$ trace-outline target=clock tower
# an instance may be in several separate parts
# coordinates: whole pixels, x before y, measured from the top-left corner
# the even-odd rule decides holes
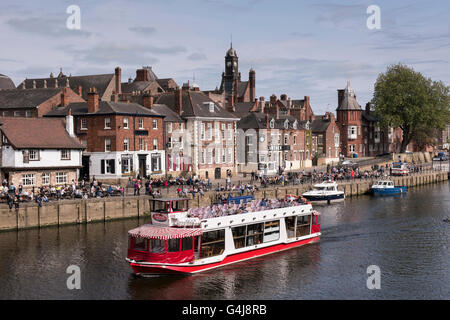
[[[233,93],[234,89],[235,80],[241,81],[238,66],[238,57],[236,52],[233,48],[231,43],[230,49],[226,52],[225,61],[225,71],[223,74],[223,79],[222,79],[224,87],[223,88],[225,92],[229,95]]]

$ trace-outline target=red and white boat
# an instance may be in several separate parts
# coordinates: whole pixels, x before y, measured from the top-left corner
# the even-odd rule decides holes
[[[316,242],[320,239],[320,214],[312,208],[311,204],[301,197],[289,196],[282,200],[260,201],[253,200],[247,203],[217,205],[205,208],[188,209],[188,199],[150,199],[151,207],[152,223],[144,225],[129,231],[129,243],[127,260],[134,271],[137,275],[172,274],[191,274],[209,270],[219,267]]]

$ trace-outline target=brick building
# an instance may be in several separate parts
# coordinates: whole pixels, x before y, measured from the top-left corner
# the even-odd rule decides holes
[[[152,110],[150,101],[146,107],[136,103],[104,101],[100,101],[98,93],[93,87],[88,94],[88,103],[72,103],[65,107],[54,110],[46,115],[46,117],[63,117],[70,113],[75,117],[75,132],[83,144],[87,147],[87,151],[83,154],[83,175],[92,176],[103,180],[110,179],[124,178],[136,175],[143,177],[151,175],[163,175],[165,171],[165,154],[163,136],[163,116]]]
[[[325,115],[315,115],[313,120],[311,122],[311,127],[313,142],[313,153],[317,155],[317,165],[321,165],[331,163],[335,163],[339,162],[340,150],[340,132],[339,127],[336,122],[334,114],[330,112],[326,112]]]
[[[0,116],[5,117],[41,117],[57,107],[66,105],[71,102],[84,102],[85,100],[69,88],[42,88],[38,89],[18,89],[0,90]]]

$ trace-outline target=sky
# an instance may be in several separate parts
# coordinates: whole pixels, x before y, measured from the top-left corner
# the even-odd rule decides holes
[[[202,90],[212,90],[219,86],[224,68],[224,58],[232,37],[233,46],[239,57],[239,67],[243,81],[247,81],[249,68],[256,70],[256,95],[268,99],[271,94],[286,94],[294,100],[309,96],[314,113],[319,114],[337,109],[337,89],[345,88],[348,80],[355,91],[359,105],[363,106],[372,99],[375,80],[390,64],[403,63],[422,73],[427,77],[450,84],[450,0],[421,1],[385,0],[356,1],[312,0],[119,0],[62,0],[36,1],[2,0],[0,6],[0,73],[7,75],[18,85],[26,78],[48,77],[51,72],[57,75],[61,67],[65,74],[80,75],[113,73],[116,66],[122,67],[122,82],[135,77],[136,68],[150,65],[159,78],[173,77],[179,85],[194,80]],[[80,7],[80,30],[67,29],[66,22],[70,15],[66,11],[71,4]],[[380,29],[369,29],[367,7],[377,5],[380,9]]]

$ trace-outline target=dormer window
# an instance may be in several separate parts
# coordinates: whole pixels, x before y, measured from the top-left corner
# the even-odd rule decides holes
[[[270,122],[270,128],[273,129],[274,127],[275,122],[273,118]]]
[[[289,121],[287,119],[284,124],[284,128],[287,129],[288,129],[289,125]]]
[[[210,113],[214,113],[215,109],[214,108],[214,102],[204,102],[204,106],[207,107]]]
[[[297,129],[297,122],[296,120],[293,124],[293,128],[296,129]]]
[[[310,124],[309,119],[305,125],[306,130],[310,130]]]

